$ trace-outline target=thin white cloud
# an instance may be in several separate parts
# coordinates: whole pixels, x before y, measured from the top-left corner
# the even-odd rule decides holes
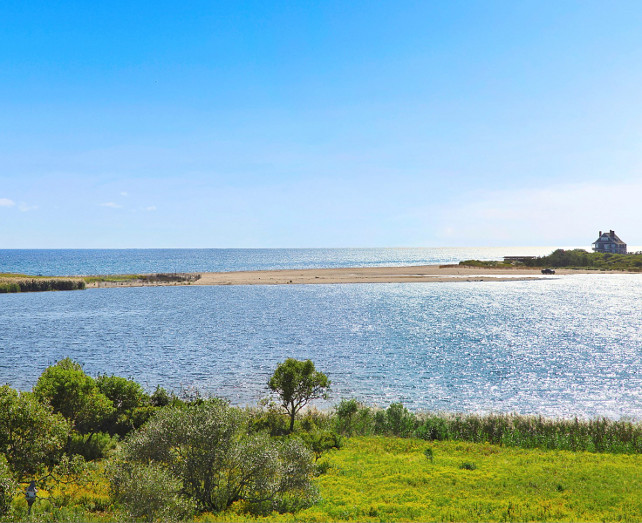
[[[21,202],[18,207],[21,212],[27,212],[38,209],[38,205],[29,205],[23,202]]]
[[[0,207],[11,207],[15,205],[15,202],[9,199],[5,198],[0,198]]]
[[[119,209],[117,208],[122,208],[122,205],[118,204],[114,202],[104,202],[106,203],[101,203],[100,206],[110,208]]]
[[[542,188],[490,191],[482,191],[465,194],[460,201],[440,208],[436,218],[437,232],[444,242],[472,245],[557,245],[562,246],[592,244],[599,230],[613,229],[629,244],[642,246],[642,235],[637,226],[642,220],[642,208],[639,204],[642,194],[642,181],[627,182],[554,185]]]
[[[151,212],[152,211],[156,211],[157,209],[157,207],[152,205],[152,206],[145,207],[145,211]]]
[[[129,197],[129,193],[125,191],[123,191],[119,194],[124,197]]]

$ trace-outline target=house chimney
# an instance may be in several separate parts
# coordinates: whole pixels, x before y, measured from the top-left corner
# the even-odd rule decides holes
[[[609,234],[611,238],[613,238],[615,234],[613,230],[612,231],[611,229]]]
[[[602,231],[600,229],[599,233],[599,237],[603,236],[602,235]]]

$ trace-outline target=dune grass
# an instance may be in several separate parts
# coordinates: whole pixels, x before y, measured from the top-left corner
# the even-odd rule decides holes
[[[82,279],[88,284],[103,283],[137,283],[146,284],[175,283],[190,283],[200,279],[200,274],[182,273],[156,273],[152,274],[133,274],[103,275],[87,276]]]

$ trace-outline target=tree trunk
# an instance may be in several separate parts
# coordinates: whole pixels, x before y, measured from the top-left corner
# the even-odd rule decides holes
[[[292,433],[294,428],[295,418],[295,411],[293,407],[292,408],[290,412],[290,423],[289,432]]]

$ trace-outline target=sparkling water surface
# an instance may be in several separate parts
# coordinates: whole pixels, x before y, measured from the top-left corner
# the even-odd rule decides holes
[[[9,272],[42,275],[84,275],[170,272],[205,272],[350,267],[397,266],[457,263],[464,259],[500,260],[505,256],[540,256],[550,254],[555,247],[448,247],[444,248],[387,248],[321,249],[89,249],[19,250],[0,249],[0,273]]]
[[[313,285],[125,288],[0,295],[0,381],[27,391],[47,365],[68,356],[82,363],[89,374],[107,373],[132,377],[150,390],[158,384],[177,390],[186,386],[228,398],[235,404],[253,404],[267,393],[266,381],[278,362],[288,357],[310,358],[332,379],[333,398],[327,405],[349,396],[380,407],[401,400],[408,408],[465,412],[514,412],[543,415],[642,419],[642,275],[590,274],[530,281]]]

